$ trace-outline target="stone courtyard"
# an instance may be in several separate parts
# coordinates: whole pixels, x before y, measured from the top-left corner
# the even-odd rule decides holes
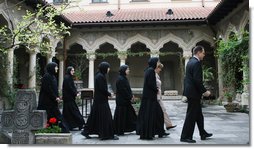
[[[193,139],[197,141],[196,146],[197,144],[204,145],[233,145],[231,144],[245,145],[245,146],[249,145],[250,139],[250,120],[249,115],[245,113],[236,112],[228,113],[223,106],[213,105],[204,105],[203,111],[205,122],[205,128],[209,133],[213,133],[213,136],[209,139],[201,142],[199,135],[198,130],[196,125]],[[177,127],[167,131],[171,134],[167,137],[158,139],[157,136],[153,141],[140,140],[138,136],[134,132],[130,133],[126,133],[124,136],[120,136],[118,140],[114,140],[100,141],[96,135],[90,135],[94,138],[90,139],[86,139],[79,133],[82,131],[72,131],[73,136],[72,141],[73,144],[84,144],[88,145],[101,144],[136,144],[134,145],[140,144],[169,145],[176,145],[189,144],[187,143],[180,142],[180,136],[182,128],[184,121],[187,104],[179,100],[164,100],[165,105],[173,124],[177,125]],[[115,101],[110,100],[110,105],[112,114],[114,113],[115,105]],[[195,145],[194,143],[190,145]]]

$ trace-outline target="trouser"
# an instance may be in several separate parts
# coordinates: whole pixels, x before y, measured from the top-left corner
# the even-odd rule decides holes
[[[168,113],[167,115],[166,109],[164,105],[162,100],[158,100],[159,103],[162,109],[163,113],[165,126],[168,127],[172,126],[172,123],[170,119]]]
[[[194,99],[188,98],[188,104],[185,121],[183,127],[182,131],[181,138],[186,139],[192,139],[195,127],[195,124],[196,122],[199,130],[200,137],[201,136],[207,132],[204,129],[204,118],[202,113],[202,109],[200,101],[200,99]]]

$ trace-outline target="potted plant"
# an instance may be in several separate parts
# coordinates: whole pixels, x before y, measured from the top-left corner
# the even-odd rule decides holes
[[[61,133],[61,127],[60,129],[59,124],[60,122],[56,120],[58,119],[54,118],[50,118],[45,128],[38,130],[35,133],[35,144],[72,144],[72,134],[70,133]]]
[[[237,104],[235,103],[233,103],[233,99],[234,95],[232,91],[227,89],[224,89],[224,97],[227,101],[227,105],[226,103],[224,106],[227,112],[234,112],[237,108]]]

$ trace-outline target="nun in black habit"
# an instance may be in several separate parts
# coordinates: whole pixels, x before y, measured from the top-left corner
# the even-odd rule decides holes
[[[47,64],[46,68],[46,72],[41,80],[41,89],[40,89],[38,105],[37,110],[46,110],[47,114],[47,118],[48,120],[51,118],[55,118],[59,121],[60,121],[59,125],[61,128],[63,133],[64,132],[69,132],[68,126],[67,125],[58,107],[58,103],[61,101],[58,93],[57,78],[56,80],[55,74],[56,74],[58,69],[58,65],[54,62],[51,62]]]
[[[112,95],[108,91],[106,76],[110,69],[110,67],[109,63],[105,62],[101,62],[99,65],[99,70],[96,74],[95,76],[94,89],[94,100],[91,111],[86,124],[83,131],[80,133],[88,139],[92,138],[88,135],[93,134],[97,134],[101,140],[105,140],[109,139],[118,140],[119,138],[115,136],[114,135],[113,121],[111,112],[110,107],[108,101],[108,97]]]
[[[127,75],[129,74],[129,67],[126,65],[122,65],[120,68],[118,78],[116,82],[116,107],[114,115],[114,122],[115,130],[115,134],[120,135],[124,135],[124,132],[131,132],[135,130],[136,130],[136,123],[137,117],[133,108],[131,104],[131,99],[132,101],[133,95],[130,86],[129,82],[126,76]]]
[[[158,89],[156,84],[155,69],[157,66],[158,61],[159,63],[159,58],[155,57],[149,59],[148,63],[149,67],[145,70],[144,82],[143,91],[140,108],[138,116],[137,125],[137,129],[136,131],[137,135],[140,135],[140,139],[144,139],[151,140],[153,139],[155,135],[158,135],[160,139],[161,137],[169,135],[168,133],[165,133],[164,126],[164,121],[163,112],[160,105],[159,104],[157,98]]]
[[[63,85],[62,93],[63,95],[63,116],[68,124],[69,129],[72,130],[74,129],[72,128],[76,128],[78,127],[80,131],[82,129],[85,123],[84,119],[83,118],[75,101],[76,97],[78,94],[78,92],[74,84],[73,78],[74,72],[74,68],[71,66],[69,66],[66,71],[66,74],[64,78]]]

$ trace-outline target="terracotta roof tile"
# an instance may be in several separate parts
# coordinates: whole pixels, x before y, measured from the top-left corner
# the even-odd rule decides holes
[[[180,20],[196,20],[205,19],[210,13],[213,9],[212,7],[205,7],[207,8],[201,7],[195,7],[191,8],[187,7],[189,8],[172,8],[174,14],[170,16],[166,14],[166,13],[168,9],[163,8],[157,9],[159,8],[147,9],[130,9],[114,10],[110,10],[113,14],[113,16],[109,17],[106,16],[106,14],[107,10],[87,11],[78,11],[66,13],[63,14],[63,17],[69,21],[71,23],[96,23],[117,22],[127,22],[148,21],[159,21]]]

